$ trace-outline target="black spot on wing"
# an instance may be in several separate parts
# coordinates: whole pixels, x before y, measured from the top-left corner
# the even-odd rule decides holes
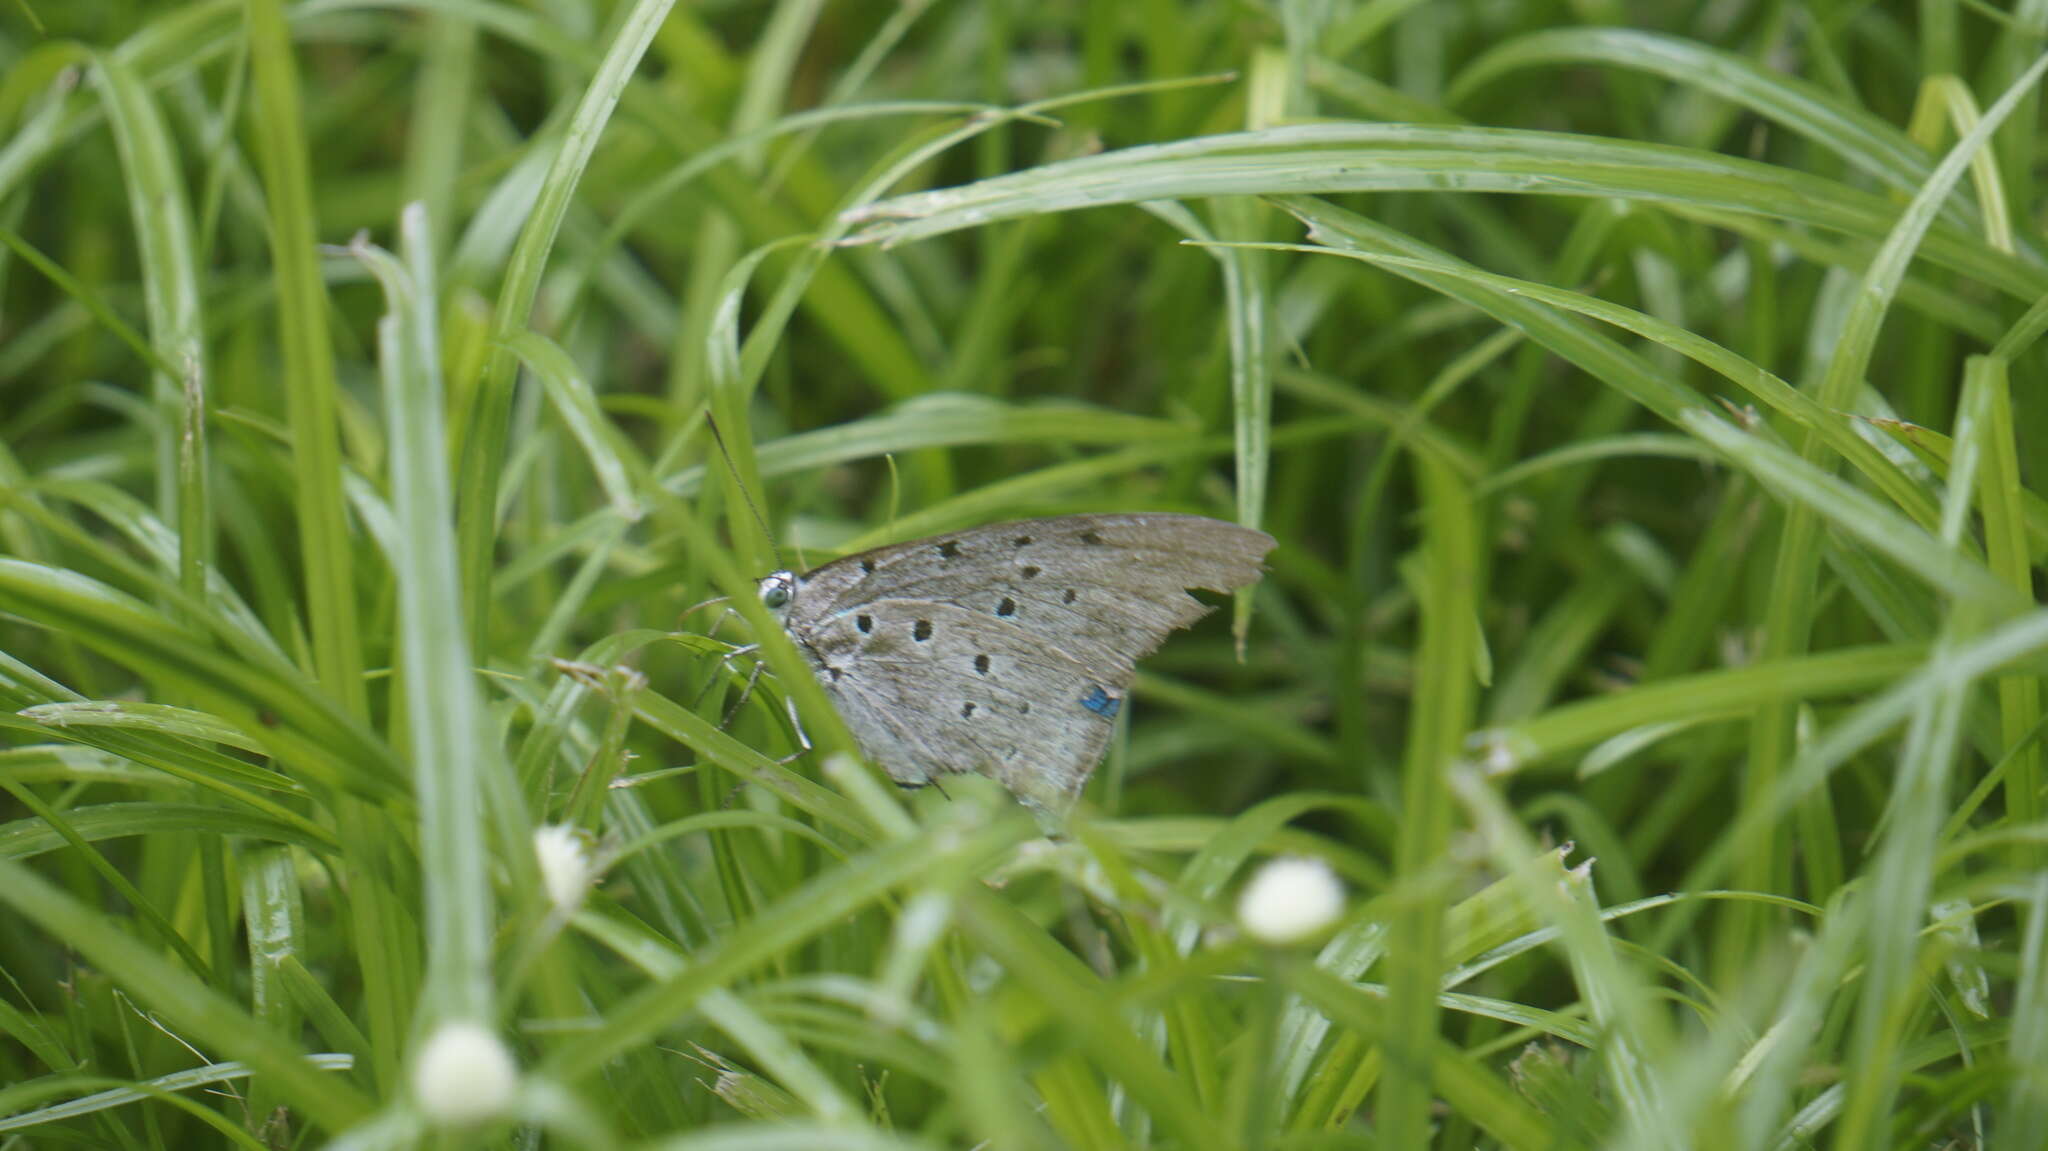
[[[913,635],[914,640],[921,642],[928,640],[932,633],[932,623],[928,620],[920,619],[914,622]]]

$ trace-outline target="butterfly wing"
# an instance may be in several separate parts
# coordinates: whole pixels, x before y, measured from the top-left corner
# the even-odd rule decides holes
[[[865,752],[900,782],[917,784],[949,772],[977,771],[994,776],[1022,798],[1056,810],[1070,804],[1101,756],[1139,659],[1208,610],[1185,589],[1232,590],[1257,580],[1271,536],[1202,516],[1143,514],[1066,516],[986,526],[850,556],[801,576],[785,625],[810,656],[818,675]]]

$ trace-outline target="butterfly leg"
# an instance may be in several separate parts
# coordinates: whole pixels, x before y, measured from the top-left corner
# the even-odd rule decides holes
[[[735,617],[739,614],[736,608],[727,606],[714,620],[711,626],[705,633],[706,638],[715,638],[719,630],[728,619]]]
[[[729,726],[733,719],[750,698],[764,670],[764,665],[757,659],[740,694],[727,711],[719,725],[721,730]]]
[[[799,745],[799,749],[789,755],[778,760],[780,764],[787,765],[813,750],[813,746],[802,725],[793,699],[785,696],[784,701],[786,711],[795,737]]]
[[[733,660],[741,656],[755,652],[758,648],[758,644],[749,644],[733,648],[720,657],[706,683],[692,700],[690,707],[694,711],[720,679],[728,671]],[[751,691],[752,680],[747,685]],[[755,676],[759,674],[757,665]]]

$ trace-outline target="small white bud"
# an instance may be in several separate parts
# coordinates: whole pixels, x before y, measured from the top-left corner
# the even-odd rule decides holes
[[[543,825],[534,831],[533,841],[545,889],[554,905],[563,912],[571,912],[579,906],[592,881],[594,871],[586,839],[576,828],[564,825]]]
[[[413,1092],[425,1115],[436,1124],[452,1126],[473,1124],[502,1114],[511,1102],[518,1080],[518,1070],[510,1051],[493,1031],[475,1021],[457,1020],[441,1024],[417,1052],[412,1075]]]
[[[1341,882],[1326,862],[1310,858],[1287,857],[1270,860],[1260,868],[1242,890],[1237,905],[1237,918],[1245,933],[1262,942],[1272,944],[1290,944],[1310,939],[1330,927],[1344,912],[1345,893]]]

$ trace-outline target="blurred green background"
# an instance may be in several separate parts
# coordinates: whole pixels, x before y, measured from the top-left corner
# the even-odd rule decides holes
[[[0,32],[0,1117],[0,1146],[1319,1147],[2034,1147],[2048,1112],[2048,825],[2042,822],[2043,503],[2041,77],[2048,3],[848,2],[709,3],[451,0],[7,1]],[[1080,812],[1052,839],[993,787],[900,793],[852,761],[824,697],[772,631],[760,690],[743,695],[747,628],[691,608],[777,566],[1006,518],[1103,510],[1191,510],[1264,528],[1280,541],[1259,588],[1150,658]],[[1323,859],[1350,893],[1343,919],[1304,945],[1248,936],[1233,900],[1265,858]],[[412,1075],[425,1040],[451,1021],[485,1023],[523,1071],[477,1124],[451,1124]],[[575,827],[601,879],[550,892],[533,831]],[[821,746],[799,755],[784,699]]]

